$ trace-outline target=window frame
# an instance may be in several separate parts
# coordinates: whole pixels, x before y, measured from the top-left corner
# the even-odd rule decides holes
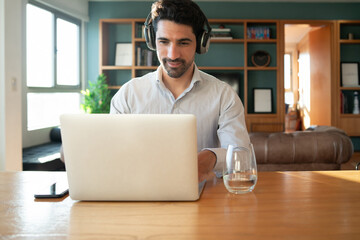
[[[292,59],[293,57],[292,52],[286,52],[285,51],[284,56],[287,55],[289,55],[290,63],[289,62],[290,69],[290,73],[289,71],[290,77],[290,88],[285,88],[284,86],[284,88],[285,92],[293,92],[293,81],[292,77],[293,71],[293,59]],[[285,87],[285,75],[284,75],[284,85]],[[284,73],[285,74],[285,70],[284,72]],[[285,65],[284,68],[285,69]],[[285,63],[285,60],[284,61]]]
[[[43,87],[27,86],[28,92],[35,93],[40,93],[73,92],[79,92],[82,88],[82,83],[81,79],[82,71],[81,65],[82,63],[81,54],[82,48],[81,44],[82,34],[81,28],[82,28],[81,20],[75,18],[43,4],[36,2],[32,0],[28,0],[27,4],[30,4],[43,9],[52,13],[53,15],[53,27],[54,25],[53,32],[53,47],[54,45],[53,54],[54,61],[53,64],[54,73],[53,80],[53,87]],[[78,34],[78,47],[79,45],[78,54],[78,60],[79,70],[78,77],[79,81],[78,85],[61,85],[57,84],[57,19],[61,19],[75,24],[79,27]]]
[[[24,41],[25,50],[24,48],[24,71],[23,92],[24,97],[23,100],[23,138],[25,138],[26,146],[34,145],[27,140],[36,138],[39,143],[48,138],[49,131],[56,126],[48,125],[33,129],[29,129],[28,108],[28,94],[36,93],[37,94],[47,93],[51,94],[62,93],[78,93],[81,105],[82,96],[80,92],[83,88],[85,84],[82,75],[84,71],[82,64],[83,64],[83,44],[84,26],[82,20],[69,15],[46,5],[33,0],[28,0],[24,5],[24,10],[26,13],[27,5],[29,4],[50,12],[53,16],[52,22],[53,26],[52,39],[53,37],[53,53],[51,57],[54,59],[53,64],[54,69],[52,79],[53,86],[49,87],[33,86],[27,86],[27,58],[26,56],[27,52],[26,48],[27,46],[26,27],[24,32],[25,36]],[[56,25],[57,19],[61,19],[77,25],[78,27],[78,85],[61,85],[57,84],[57,58],[56,54],[57,44],[57,27]],[[26,26],[27,17],[25,17],[25,24]],[[79,106],[78,105],[80,111],[80,104]]]

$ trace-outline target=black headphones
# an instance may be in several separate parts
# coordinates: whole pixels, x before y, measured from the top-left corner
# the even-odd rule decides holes
[[[156,51],[156,36],[154,28],[152,22],[151,13],[149,13],[144,24],[144,34],[146,43],[149,49]],[[210,38],[211,28],[208,22],[206,17],[204,15],[205,21],[205,25],[207,29],[208,30],[204,30],[202,34],[198,37],[196,45],[196,52],[199,54],[203,54],[207,52],[209,48],[210,42]]]

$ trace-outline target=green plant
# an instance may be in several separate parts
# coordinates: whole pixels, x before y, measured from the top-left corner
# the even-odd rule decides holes
[[[85,103],[81,104],[81,108],[87,113],[109,113],[110,109],[110,99],[111,101],[110,91],[107,84],[106,77],[104,74],[100,74],[97,79],[96,83],[89,82],[89,88],[84,91],[80,91],[84,96],[84,102]]]

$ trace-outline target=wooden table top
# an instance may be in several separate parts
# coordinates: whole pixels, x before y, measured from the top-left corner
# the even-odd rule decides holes
[[[155,240],[204,239],[210,240],[226,239],[360,239],[360,171],[325,171],[321,172],[260,172],[254,192],[236,196],[227,192],[221,179],[212,178],[208,181],[200,200],[195,202],[83,202],[73,201],[69,196],[59,200],[35,200],[33,195],[40,187],[49,185],[55,180],[66,179],[65,172],[0,172],[0,238],[13,239],[139,239]]]

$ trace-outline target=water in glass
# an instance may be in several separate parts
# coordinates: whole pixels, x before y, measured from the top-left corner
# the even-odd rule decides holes
[[[226,188],[229,192],[237,194],[251,192],[254,188],[257,182],[257,171],[256,160],[252,144],[247,147],[236,147],[229,145],[227,152],[226,161],[224,165],[223,174],[223,178],[224,184]]]

